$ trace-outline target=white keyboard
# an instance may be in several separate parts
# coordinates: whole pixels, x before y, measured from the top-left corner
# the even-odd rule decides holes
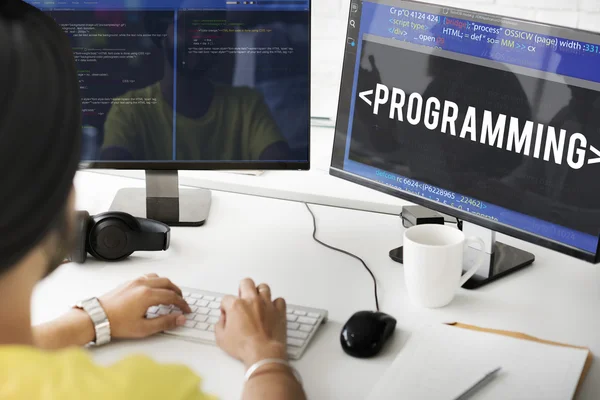
[[[187,288],[181,288],[184,298],[192,310],[191,314],[186,315],[187,319],[185,325],[163,333],[165,334],[179,337],[183,339],[214,345],[216,341],[214,332],[215,326],[221,315],[220,304],[223,294]],[[301,357],[314,337],[321,324],[327,321],[327,311],[323,310],[291,305],[287,304],[287,348],[289,357],[296,360]],[[154,318],[174,312],[181,312],[180,308],[170,305],[162,305],[149,308],[145,318]]]

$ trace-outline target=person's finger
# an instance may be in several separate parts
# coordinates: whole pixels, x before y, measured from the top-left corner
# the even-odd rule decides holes
[[[244,299],[252,299],[257,297],[257,291],[256,286],[253,280],[249,278],[245,278],[247,279],[242,280],[240,284],[240,297]]]
[[[273,303],[275,307],[279,312],[281,314],[285,316],[286,314],[286,307],[287,309],[286,301],[282,298],[277,298]]]
[[[257,286],[257,290],[260,297],[262,297],[265,302],[267,302],[267,304],[271,302],[271,291],[270,287],[266,284],[262,283]]]
[[[227,295],[226,297],[225,295],[221,301],[221,310],[225,312],[226,313],[228,312],[232,309],[235,302],[239,300],[233,296]]]
[[[160,304],[165,305],[173,305],[177,307],[185,313],[191,313],[191,309],[187,303],[183,298],[173,291],[168,289],[152,289],[150,293],[149,299],[150,305],[156,305]]]
[[[165,315],[157,318],[144,320],[142,326],[143,334],[147,336],[152,335],[157,333],[174,329],[185,324],[186,320],[185,316],[180,313],[175,313],[173,314]]]
[[[159,277],[158,274],[154,273],[149,273],[144,275],[143,274],[143,278],[151,279],[152,278],[157,278]]]
[[[224,335],[225,326],[226,322],[226,315],[224,311],[221,311],[221,316],[219,320],[215,326],[215,334],[216,342],[219,347],[222,347],[222,339]]]
[[[154,278],[149,278],[143,283],[149,287],[159,289],[166,289],[171,290],[175,292],[180,296],[182,296],[182,292],[181,289],[171,282],[168,278],[160,277]]]

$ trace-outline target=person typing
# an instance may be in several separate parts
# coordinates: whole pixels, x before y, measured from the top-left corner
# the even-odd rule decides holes
[[[56,320],[37,326],[31,327],[31,298],[35,285],[62,264],[72,245],[75,231],[75,197],[73,181],[79,162],[81,147],[81,107],[77,72],[68,39],[52,19],[37,9],[19,0],[6,0],[0,3],[0,156],[0,171],[3,188],[0,192],[0,335],[0,399],[84,399],[142,399],[201,400],[217,398],[202,391],[202,380],[185,366],[159,364],[142,355],[134,355],[109,366],[97,366],[82,347],[88,345],[108,345],[114,339],[133,339],[142,338],[183,325],[190,308],[183,299],[181,290],[168,279],[154,274],[147,274],[100,297],[89,299]],[[228,354],[244,363],[247,370],[242,399],[306,399],[298,374],[287,362],[286,344],[286,302],[282,299],[271,299],[271,290],[267,284],[256,285],[250,278],[240,283],[239,297],[223,297],[220,319],[215,331],[218,345]],[[176,305],[183,312],[150,319],[145,317],[148,307],[161,304]]]

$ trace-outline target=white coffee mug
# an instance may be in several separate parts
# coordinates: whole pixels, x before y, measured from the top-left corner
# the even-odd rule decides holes
[[[448,305],[454,298],[458,289],[464,285],[477,271],[483,265],[485,258],[483,250],[485,245],[482,239],[475,237],[466,238],[462,231],[445,225],[427,224],[411,227],[405,231],[403,247],[403,262],[406,286],[410,299],[414,304],[427,308],[439,308]],[[465,249],[472,244],[478,244],[481,250],[476,264],[466,273],[462,275]]]

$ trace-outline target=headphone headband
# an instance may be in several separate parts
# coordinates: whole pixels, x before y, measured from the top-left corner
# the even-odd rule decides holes
[[[155,251],[159,250],[166,251],[170,245],[170,227],[167,225],[160,222],[148,219],[136,218],[140,225],[141,230],[137,236],[136,245],[136,251]]]

